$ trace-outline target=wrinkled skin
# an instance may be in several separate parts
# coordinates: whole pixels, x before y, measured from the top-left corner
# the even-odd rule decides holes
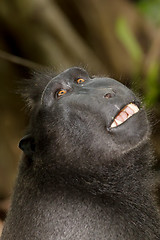
[[[33,91],[28,97],[33,106],[30,124],[26,136],[21,140],[19,145],[24,153],[21,163],[13,197],[12,205],[7,219],[1,240],[93,240],[160,240],[160,221],[153,193],[153,188],[155,181],[152,166],[153,159],[149,143],[150,131],[146,113],[140,101],[133,92],[120,83],[110,78],[90,78],[85,70],[76,67],[67,70],[54,77],[47,78],[46,82],[44,77],[41,89]],[[111,129],[111,124],[120,110],[129,103],[134,103],[141,109],[125,122],[117,127]],[[81,78],[83,82],[76,82]]]

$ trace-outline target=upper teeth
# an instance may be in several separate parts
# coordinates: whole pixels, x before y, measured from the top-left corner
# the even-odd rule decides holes
[[[115,118],[112,124],[111,123],[111,128],[117,127],[118,126],[124,122],[133,115],[139,111],[139,108],[133,103],[129,103],[131,104],[126,105],[119,113]]]

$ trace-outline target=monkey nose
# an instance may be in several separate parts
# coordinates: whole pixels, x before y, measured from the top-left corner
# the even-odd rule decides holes
[[[112,98],[112,97],[111,93],[108,93],[103,96],[108,99],[111,98]]]
[[[115,95],[115,91],[111,90],[108,90],[110,91],[106,91],[108,92],[104,94],[104,98],[109,99],[114,97]]]

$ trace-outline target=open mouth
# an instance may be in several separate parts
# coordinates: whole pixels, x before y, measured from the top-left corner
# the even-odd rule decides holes
[[[112,123],[110,128],[114,128],[120,125],[126,121],[135,114],[139,111],[139,110],[138,106],[133,103],[131,103],[127,105],[122,109],[121,109],[117,116],[115,117],[113,122]]]

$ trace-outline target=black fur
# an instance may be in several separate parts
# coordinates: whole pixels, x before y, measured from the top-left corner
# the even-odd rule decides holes
[[[120,83],[110,78],[90,78],[85,70],[76,67],[67,70],[52,79],[52,73],[46,76],[40,75],[40,83],[36,82],[28,93],[28,86],[24,92],[27,100],[32,106],[31,119],[26,138],[22,139],[19,146],[25,152],[20,167],[12,202],[1,240],[101,240],[160,240],[160,220],[154,194],[153,193],[155,185],[154,171],[152,167],[154,160],[150,147],[150,130],[145,111],[138,98],[127,88]],[[113,119],[121,108],[132,102],[136,103],[141,110],[121,125],[115,128],[110,128]],[[68,90],[61,98],[57,92],[62,89]],[[84,83],[76,84],[79,78],[85,79]]]

